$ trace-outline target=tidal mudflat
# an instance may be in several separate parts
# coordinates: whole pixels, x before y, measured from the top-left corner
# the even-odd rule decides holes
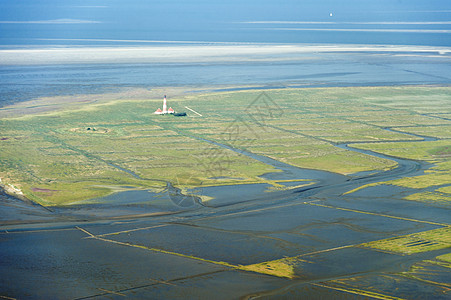
[[[70,109],[50,108],[54,103],[50,98],[1,108],[0,175],[4,189],[24,201],[5,195],[1,198],[0,215],[11,216],[0,223],[0,272],[5,275],[0,281],[0,296],[14,298],[67,298],[80,299],[110,297],[185,298],[229,298],[330,297],[348,299],[378,298],[386,299],[449,298],[450,238],[450,146],[448,129],[451,124],[451,89],[446,86],[392,86],[388,87],[350,87],[255,90],[249,89],[204,93],[180,93],[169,101],[172,108],[189,113],[186,117],[152,114],[162,101],[151,92],[139,91],[139,97],[110,101],[104,97],[89,96],[90,101],[71,101]]]

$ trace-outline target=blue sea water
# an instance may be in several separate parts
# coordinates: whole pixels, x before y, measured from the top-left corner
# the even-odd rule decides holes
[[[402,44],[415,45],[432,45],[451,46],[451,2],[446,0],[375,0],[285,0],[281,1],[267,0],[196,0],[186,1],[176,0],[158,1],[130,0],[126,1],[118,0],[40,0],[1,0],[0,5],[0,45],[43,45],[56,43],[45,39],[86,39],[192,41],[223,42],[296,43]],[[59,40],[57,44],[91,44],[93,41],[63,41]]]
[[[406,45],[451,47],[451,2],[443,0],[422,1],[418,0],[345,0],[341,1],[323,0],[286,0],[280,1],[258,0],[198,0],[186,1],[174,0],[160,1],[128,0],[66,0],[1,0],[0,5],[0,49],[31,49],[51,47],[109,47],[170,45],[174,47],[199,42],[203,45],[213,45],[217,43],[346,44],[375,45]],[[73,94],[98,93],[117,90],[122,88],[191,85],[200,86],[230,84],[254,84],[268,86],[376,85],[393,84],[449,84],[450,65],[449,54],[442,57],[375,57],[369,54],[360,56],[341,54],[325,54],[312,61],[209,63],[163,63],[56,65],[0,65],[0,107],[10,103],[45,96]]]

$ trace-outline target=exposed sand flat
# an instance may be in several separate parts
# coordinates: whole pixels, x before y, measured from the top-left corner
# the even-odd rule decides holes
[[[122,92],[99,94],[87,94],[63,96],[47,97],[37,98],[32,100],[15,103],[11,105],[0,108],[0,118],[15,117],[37,114],[48,113],[56,110],[67,109],[72,109],[94,103],[98,104],[120,100],[130,100],[155,99],[154,101],[161,102],[161,95],[165,93],[169,93],[173,96],[178,96],[190,91],[195,92],[196,88],[182,87],[165,87],[164,89],[160,88],[145,89],[141,88],[125,89]]]
[[[407,54],[412,53],[429,55],[434,54],[447,55],[451,54],[451,48],[443,47],[411,46],[360,45],[265,45],[259,44],[251,45],[195,45],[123,47],[87,47],[27,49],[14,49],[0,50],[0,65],[20,65],[98,63],[155,63],[212,62],[269,61],[312,59],[311,55],[319,53],[344,52],[367,52],[400,53]]]

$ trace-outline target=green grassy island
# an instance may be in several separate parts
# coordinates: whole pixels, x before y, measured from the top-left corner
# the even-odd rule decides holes
[[[64,107],[51,97],[0,108],[0,184],[8,193],[25,198],[45,206],[53,206],[90,203],[95,199],[118,191],[138,189],[160,191],[166,187],[167,181],[183,190],[195,187],[255,183],[268,183],[276,190],[284,188],[278,182],[258,177],[262,174],[279,171],[273,167],[221,146],[227,145],[298,167],[322,170],[348,175],[367,171],[388,170],[397,166],[395,161],[337,147],[341,143],[357,148],[366,149],[396,157],[428,161],[435,165],[423,175],[381,183],[414,188],[421,186],[430,190],[408,196],[409,201],[449,201],[451,176],[451,134],[451,87],[402,86],[398,87],[362,87],[249,90],[203,93],[181,93],[169,99],[169,104],[178,112],[188,112],[186,117],[153,114],[161,104],[161,99],[154,96],[147,98],[116,99],[103,96],[86,96],[86,102],[81,95]],[[187,107],[199,113],[195,115]]]

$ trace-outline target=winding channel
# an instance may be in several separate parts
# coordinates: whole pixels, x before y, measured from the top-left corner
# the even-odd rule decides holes
[[[422,140],[418,140],[370,141],[366,141],[338,144],[331,144],[336,147],[346,150],[393,161],[397,163],[396,167],[389,170],[385,170],[370,172],[362,172],[367,174],[362,175],[356,174],[347,176],[336,173],[326,171],[302,168],[287,164],[277,160],[226,144],[178,131],[179,134],[205,142],[237,153],[251,158],[273,167],[281,172],[270,173],[261,175],[260,177],[276,181],[279,180],[312,180],[313,184],[303,187],[280,191],[276,191],[269,193],[263,193],[250,199],[244,201],[234,202],[229,204],[205,205],[214,208],[218,208],[228,206],[233,210],[252,209],[256,206],[266,206],[277,205],[286,201],[292,201],[294,195],[297,200],[313,196],[321,192],[321,197],[327,197],[333,195],[339,195],[363,185],[423,174],[424,170],[431,168],[433,164],[427,162],[400,158],[379,153],[374,151],[355,148],[351,145],[358,144],[385,143],[418,142],[436,141],[440,139],[400,131],[387,127],[383,128],[388,131],[413,136]],[[224,193],[231,195],[234,193],[234,186],[224,186]]]
[[[386,155],[369,150],[358,149],[352,146],[356,144],[383,143],[418,142],[435,141],[439,139],[400,131],[386,127],[385,130],[421,138],[421,140],[371,141],[346,143],[333,145],[338,148],[388,160],[396,162],[397,166],[389,170],[369,172],[347,176],[331,172],[297,167],[265,156],[256,154],[233,146],[183,132],[177,131],[181,135],[199,140],[248,157],[268,165],[280,171],[261,175],[260,177],[274,181],[281,180],[310,180],[310,184],[306,186],[268,193],[263,191],[255,191],[252,197],[229,203],[218,203],[213,205],[203,202],[199,196],[194,193],[184,193],[177,187],[176,183],[163,180],[142,178],[137,174],[114,163],[100,159],[105,163],[140,180],[160,181],[166,183],[166,191],[170,201],[178,208],[167,213],[177,213],[189,211],[207,209],[214,209],[220,214],[234,210],[253,209],[257,207],[268,207],[288,201],[298,201],[303,198],[310,197],[320,193],[322,197],[339,196],[346,192],[366,184],[392,180],[404,177],[419,175],[434,165],[423,161],[410,160]],[[89,205],[77,205],[70,208],[58,208],[53,210],[52,214],[65,215],[67,212],[81,210],[77,215],[82,215],[85,209],[90,210]],[[221,187],[223,194],[231,195],[237,193],[235,185]],[[8,202],[23,202],[10,196],[2,195],[3,201],[8,207]],[[109,220],[110,215],[101,213],[101,215],[93,219]],[[32,212],[36,210],[36,205],[27,204]],[[119,209],[114,212],[116,218],[121,213]],[[128,213],[124,211],[122,216],[126,219]],[[0,208],[0,212],[5,209],[4,204]],[[20,210],[26,209],[22,203]],[[229,207],[223,211],[218,208]],[[64,147],[71,147],[65,143]],[[25,224],[28,220],[22,220]],[[6,207],[7,211],[12,208]],[[128,217],[133,218],[133,214]]]

